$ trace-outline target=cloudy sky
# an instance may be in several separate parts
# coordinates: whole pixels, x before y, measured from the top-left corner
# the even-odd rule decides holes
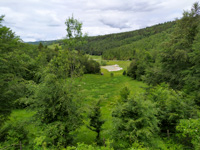
[[[4,21],[4,25],[11,28],[22,40],[26,42],[28,41],[51,40],[64,38],[66,35],[66,31],[65,20],[73,14],[76,19],[80,20],[83,24],[83,33],[87,33],[89,36],[100,35],[129,31],[142,28],[156,24],[161,23],[168,21],[174,20],[176,18],[181,18],[183,10],[190,10],[193,3],[198,0],[0,0],[0,15],[5,15]]]

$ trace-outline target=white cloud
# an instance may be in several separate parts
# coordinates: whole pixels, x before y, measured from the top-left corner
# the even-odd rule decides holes
[[[87,32],[90,36],[99,35],[128,31],[164,22],[173,20],[178,17],[181,17],[183,10],[188,10],[196,0],[176,0],[178,1],[170,0],[139,0],[141,1],[135,0],[22,0],[18,1],[14,0],[0,0],[0,14],[6,14],[4,25],[8,26],[18,35],[25,41],[46,40],[50,40],[63,38],[66,34],[65,25],[64,23],[67,18],[73,14],[75,18],[83,22],[83,32]]]

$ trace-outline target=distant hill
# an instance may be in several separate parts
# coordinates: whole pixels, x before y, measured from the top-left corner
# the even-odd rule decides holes
[[[106,35],[89,37],[86,38],[87,42],[83,47],[76,47],[76,49],[80,49],[84,51],[86,53],[92,55],[102,55],[106,59],[132,59],[133,55],[137,49],[138,50],[143,49],[148,50],[159,47],[162,42],[169,37],[170,33],[173,32],[173,28],[175,27],[176,22],[174,21],[172,22],[168,22],[137,30],[133,31],[126,32]],[[62,41],[60,40],[54,40],[50,41],[46,41],[29,42],[27,43],[37,45],[41,42],[44,45],[49,45],[59,43],[63,45]]]
[[[44,45],[50,45],[54,43],[56,43],[60,40],[52,40],[48,41],[41,41],[29,42],[25,42],[33,45],[39,45],[39,43],[42,43]]]
[[[174,20],[173,22],[169,22],[161,24],[156,25],[142,29],[128,32],[113,34],[106,35],[102,36],[88,37],[87,39],[88,43],[82,48],[86,53],[93,55],[103,55],[104,58],[109,59],[130,59],[135,49],[142,49],[140,48],[147,49],[151,49],[155,47],[155,46],[159,46],[158,42],[160,43],[167,38],[172,31],[173,33],[173,27],[174,29],[176,23]]]

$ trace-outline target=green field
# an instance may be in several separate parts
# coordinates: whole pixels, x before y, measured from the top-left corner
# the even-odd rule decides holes
[[[108,139],[112,131],[108,130],[112,128],[112,115],[111,117],[112,110],[115,106],[115,104],[120,98],[120,92],[122,88],[126,86],[130,89],[132,95],[143,91],[143,87],[146,87],[146,84],[143,83],[138,81],[132,80],[131,78],[122,75],[123,71],[124,70],[113,72],[115,76],[111,77],[110,75],[110,71],[109,73],[106,69],[100,69],[102,70],[100,71],[104,73],[104,75],[98,75],[88,74],[83,76],[80,83],[81,89],[81,96],[82,94],[84,98],[85,96],[85,102],[86,108],[87,110],[87,106],[92,104],[98,100],[99,99],[103,100],[102,101],[102,107],[101,107],[103,119],[107,121],[105,123],[103,126],[103,131],[101,134],[101,138],[102,138]],[[92,144],[93,143],[96,135],[85,126],[84,126],[78,131],[77,142],[83,142],[88,144]],[[108,64],[110,65],[119,64],[120,67],[126,68],[130,62],[128,61],[109,61]]]
[[[47,46],[49,47],[47,48],[54,49],[55,49],[55,48],[57,45],[60,50],[62,47],[58,45],[60,44],[52,44]]]
[[[80,95],[82,95],[83,103],[83,107],[85,111],[85,116],[87,115],[88,111],[88,106],[95,104],[97,100],[101,99],[101,110],[103,119],[107,122],[103,125],[103,130],[101,134],[101,138],[108,139],[110,138],[112,126],[112,110],[115,106],[115,105],[120,98],[120,91],[123,87],[127,86],[130,90],[132,95],[143,91],[143,87],[146,87],[147,85],[143,83],[122,75],[123,71],[126,70],[127,67],[130,63],[130,61],[107,61],[107,65],[111,65],[118,64],[119,66],[123,68],[123,70],[113,72],[114,76],[112,78],[109,72],[105,69],[101,69],[101,72],[105,75],[95,74],[86,74],[84,75],[76,81],[80,88]],[[83,142],[87,144],[91,144],[94,142],[96,134],[95,132],[91,131],[84,124],[80,129],[76,131],[75,136],[76,134],[75,142]],[[11,120],[12,122],[19,121],[32,120],[29,118],[31,118],[34,113],[35,112],[23,110],[14,110],[11,116]],[[38,130],[36,134],[37,127],[34,128],[34,123],[33,121],[31,126],[27,127],[30,133],[30,135],[35,135],[40,132]],[[101,57],[99,56],[92,56],[90,57],[97,60],[97,61],[101,59]],[[83,119],[86,125],[87,124],[89,120]]]

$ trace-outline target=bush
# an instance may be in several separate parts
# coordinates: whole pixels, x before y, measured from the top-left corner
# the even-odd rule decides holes
[[[28,143],[28,132],[23,128],[27,125],[25,124],[27,123],[18,121],[16,122],[7,122],[0,130],[0,140],[2,143],[0,144],[0,148],[2,148],[2,149],[6,147],[10,147],[8,148],[14,150],[16,149],[19,149],[19,144],[21,141],[22,145],[27,145]]]
[[[127,74],[125,70],[123,72],[124,77],[125,75],[126,77],[126,73]]]
[[[137,63],[136,60],[133,60],[130,65],[127,69],[127,75],[133,78],[134,79],[136,79]]]
[[[133,97],[135,98],[128,99],[125,103],[123,102],[118,104],[118,105],[113,112],[112,115],[114,117],[113,122],[114,120],[114,127],[113,136],[115,140],[116,149],[120,149],[124,148],[131,147],[133,142],[141,142],[145,144],[145,146],[152,142],[151,141],[157,134],[159,130],[158,126],[157,111],[155,103],[145,99],[145,95],[140,95],[138,96]]]
[[[114,73],[112,71],[110,74],[111,77],[114,77]]]
[[[176,126],[176,130],[179,132],[178,136],[183,143],[183,144],[187,144],[187,146],[190,146],[192,144],[195,150],[199,150],[200,148],[200,119],[184,119],[179,121],[181,122]]]
[[[128,96],[130,95],[130,89],[129,91],[128,87],[124,87],[120,92],[120,94],[121,98],[124,102],[128,100]]]
[[[102,60],[101,63],[102,66],[106,66],[107,64],[108,63],[104,60]]]
[[[92,60],[87,60],[87,62],[83,65],[85,65],[85,69],[84,73],[90,73],[88,74],[93,73],[95,74],[96,73],[100,73],[100,64],[97,62],[91,59]]]
[[[75,147],[76,146],[68,146],[66,150],[115,150],[111,147],[111,143],[108,139],[105,144],[107,146],[100,146],[102,147],[94,145],[89,145],[82,143],[77,143],[79,144]]]
[[[160,85],[150,89],[147,93],[148,95],[148,99],[156,103],[157,106],[156,107],[158,110],[158,114],[157,118],[158,118],[160,122],[160,126],[161,132],[167,136],[167,130],[170,130],[171,133],[175,133],[175,129],[177,124],[178,124],[180,119],[194,118],[197,117],[197,109],[195,109],[194,102],[195,101],[191,99],[185,95],[181,92],[173,90],[174,89],[169,88],[169,86],[165,84],[162,84]]]

